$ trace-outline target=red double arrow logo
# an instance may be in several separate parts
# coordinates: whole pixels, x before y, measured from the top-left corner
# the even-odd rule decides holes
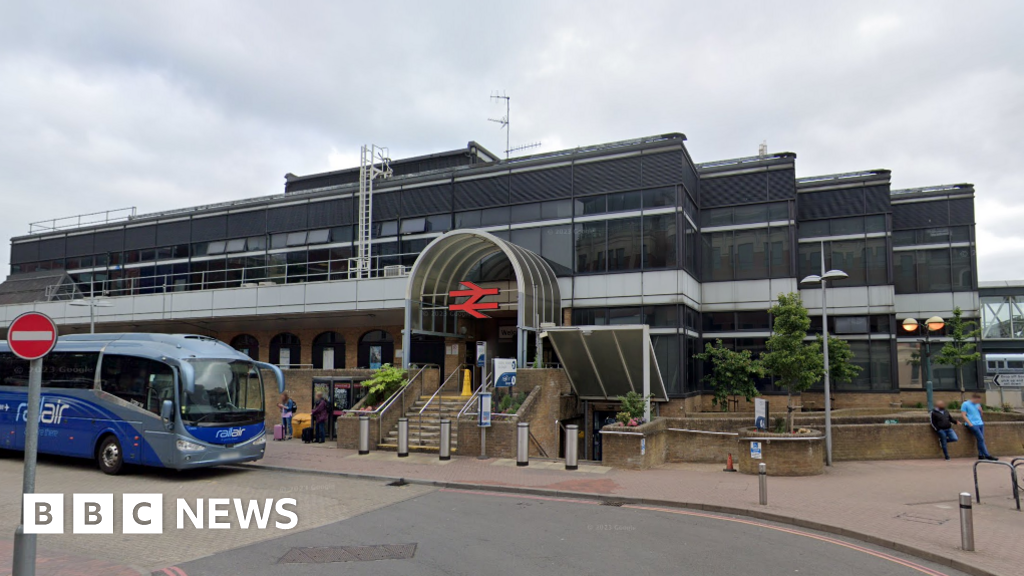
[[[448,308],[451,311],[463,311],[477,318],[489,318],[478,310],[490,310],[499,308],[499,304],[495,302],[483,303],[479,301],[485,296],[499,295],[499,288],[483,288],[469,281],[463,281],[459,284],[470,289],[466,290],[454,290],[449,292],[450,298],[468,297],[468,300],[460,304],[450,304]]]

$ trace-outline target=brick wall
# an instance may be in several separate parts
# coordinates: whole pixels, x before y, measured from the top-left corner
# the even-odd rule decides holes
[[[494,415],[491,426],[486,431],[486,455],[491,458],[516,458],[516,432],[519,419],[514,416],[500,416]],[[462,456],[478,456],[480,452],[480,429],[477,425],[477,416],[465,416],[459,420],[458,431],[458,454]]]
[[[331,331],[338,332],[343,337],[345,344],[344,368],[358,368],[358,344],[361,337],[367,332],[374,330],[385,330],[393,337],[396,351],[402,348],[402,325],[376,327],[347,327],[283,330],[255,330],[218,333],[217,338],[229,344],[233,338],[241,334],[247,334],[256,338],[259,343],[259,361],[269,362],[271,339],[278,334],[287,331],[299,337],[301,347],[299,359],[292,359],[293,363],[312,365],[312,350],[314,337],[324,332]],[[401,364],[396,352],[395,364]],[[336,358],[336,363],[340,363],[341,358]]]
[[[539,387],[535,398],[528,407],[524,402],[524,410],[520,410],[521,417],[530,423],[531,434],[544,450],[548,457],[557,459],[559,452],[561,430],[556,422],[575,415],[567,412],[568,408],[563,400],[571,391],[571,386],[564,370],[558,369],[518,369],[516,388],[523,390],[532,390]],[[531,456],[542,456],[537,447],[531,442]]]
[[[602,463],[616,468],[643,470],[658,466],[665,463],[668,439],[667,420],[655,417],[652,422],[635,427],[626,427],[618,424],[606,426],[602,429]]]
[[[814,431],[810,434],[800,437],[781,435],[746,429],[736,439],[736,462],[738,471],[747,474],[758,474],[759,463],[766,463],[766,473],[771,476],[810,476],[824,473],[824,437],[822,432]],[[761,442],[761,459],[755,459],[751,457],[751,441]]]
[[[370,449],[376,449],[381,439],[386,436],[390,430],[396,426],[398,421],[420,396],[433,393],[439,384],[440,375],[437,369],[431,368],[425,368],[422,376],[413,378],[407,385],[406,392],[401,396],[383,413],[372,417],[370,429]],[[337,443],[339,448],[354,449],[358,448],[358,416],[341,416],[338,420],[338,430]]]
[[[309,413],[312,408],[312,382],[315,377],[333,377],[350,376],[365,379],[370,377],[374,371],[368,370],[329,370],[293,369],[283,371],[286,384],[286,390],[297,406],[297,413]],[[280,399],[278,383],[272,371],[266,370],[261,370],[264,383],[266,410],[266,422],[269,428],[280,422],[280,410],[277,406]]]
[[[845,424],[833,427],[833,457],[834,461],[857,460],[889,460],[931,458],[941,458],[942,454],[938,439],[928,423],[902,423],[894,425],[876,424]],[[986,444],[990,453],[996,456],[1018,455],[1024,453],[1024,422],[1010,422],[990,421],[985,427]],[[956,426],[955,430],[961,441],[949,445],[950,457],[977,457],[975,438],[962,426]]]

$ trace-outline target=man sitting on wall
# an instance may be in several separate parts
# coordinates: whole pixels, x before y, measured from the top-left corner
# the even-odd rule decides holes
[[[986,460],[997,461],[998,458],[991,456],[987,450],[984,435],[984,423],[982,417],[982,398],[980,394],[976,393],[972,395],[971,400],[964,403],[961,408],[961,411],[965,426],[976,438],[978,449],[978,460]]]
[[[946,403],[940,400],[936,402],[934,407],[930,414],[932,428],[935,430],[939,438],[942,451],[946,460],[950,460],[948,449],[948,442],[957,442],[958,438],[953,428],[954,421],[949,413],[946,409]]]

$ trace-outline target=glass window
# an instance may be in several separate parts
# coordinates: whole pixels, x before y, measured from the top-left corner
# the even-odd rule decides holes
[[[246,247],[246,239],[234,239],[228,241],[226,247],[226,252],[230,253],[239,252],[245,251]]]
[[[767,331],[771,329],[770,314],[766,311],[747,311],[736,313],[736,322],[735,329],[743,331]]]
[[[573,325],[577,326],[590,325],[608,325],[608,320],[607,309],[603,308],[582,308],[580,309],[573,309]]]
[[[787,221],[790,219],[789,212],[789,207],[787,202],[781,202],[769,204],[769,221],[775,222],[780,221]]]
[[[394,220],[389,221],[385,221],[380,223],[380,232],[379,237],[387,237],[396,236],[398,233],[398,221]]]
[[[918,231],[918,243],[926,245],[929,244],[942,244],[950,242],[950,229],[947,227],[939,227],[937,228],[931,228]]]
[[[405,266],[409,267],[413,266],[417,257],[426,247],[432,240],[428,238],[422,238],[406,241],[402,241],[400,247],[402,255],[401,262]]]
[[[910,246],[915,244],[916,240],[915,232],[911,230],[907,230],[903,231],[895,231],[892,233],[893,243],[894,246]]]
[[[287,234],[286,244],[288,247],[301,246],[306,244],[307,233],[305,231],[301,232],[293,232]]]
[[[267,249],[267,238],[264,236],[255,236],[246,239],[246,249],[250,251],[263,250]]]
[[[659,370],[664,384],[666,393],[671,396],[679,396],[683,392],[680,377],[680,351],[679,336],[675,334],[652,334],[651,340]]]
[[[865,244],[863,240],[849,240],[845,241],[838,241],[829,243],[831,258],[831,267],[846,272],[849,278],[835,282],[835,286],[861,286],[866,284],[866,270],[864,262],[864,252]]]
[[[105,354],[102,361],[101,376],[101,387],[103,391],[133,405],[144,409],[155,414],[160,414],[163,400],[174,400],[174,374],[170,366],[153,360],[128,356]],[[197,386],[197,392],[202,392],[201,387]]]
[[[675,214],[661,214],[643,217],[643,253],[644,259],[643,268],[648,269],[670,268],[677,266],[677,220]]]
[[[970,242],[970,227],[965,226],[950,227],[950,241],[959,243],[962,242]]]
[[[887,340],[881,341],[871,341],[869,345],[870,357],[870,368],[871,390],[889,390],[894,388],[891,375],[892,365],[892,349],[891,342]]]
[[[44,357],[42,371],[42,387],[59,388],[90,389],[94,387],[94,380],[99,354],[92,353],[53,352]]]
[[[605,254],[606,222],[601,222],[589,222],[581,223],[576,226],[576,272],[606,272]]]
[[[510,231],[510,240],[512,243],[539,254],[541,253],[541,228],[532,228],[530,229],[515,229]]]
[[[641,206],[641,194],[638,190],[633,192],[626,192],[611,194],[607,195],[607,212],[616,212],[634,210],[640,210]]]
[[[481,225],[481,211],[470,211],[456,214],[455,219],[455,227],[460,229],[471,228],[479,228]]]
[[[866,216],[864,219],[864,227],[866,233],[886,232],[886,219],[885,215],[875,215],[873,216]]]
[[[484,226],[505,225],[509,223],[510,219],[508,207],[497,207],[483,210],[481,216],[481,225]]]
[[[224,254],[226,247],[226,241],[215,241],[208,244],[207,254],[211,255],[220,254]]]
[[[689,272],[692,276],[697,276],[697,252],[699,248],[699,238],[695,229],[686,218],[683,219],[684,227],[684,236],[683,253],[684,255],[683,268]]]
[[[759,223],[768,221],[768,206],[760,203],[759,205],[737,206],[733,209],[734,211],[733,219],[735,224],[748,224]]]
[[[834,326],[834,332],[837,334],[860,334],[869,332],[869,326],[868,317],[864,316],[851,316],[847,317],[835,317]]]
[[[597,196],[585,198],[577,198],[575,201],[575,215],[579,216],[584,215],[606,213],[606,198],[603,196]]]
[[[551,265],[556,275],[563,276],[571,275],[574,257],[573,234],[572,225],[567,225],[543,227],[541,235],[542,239],[541,256]]]
[[[634,325],[642,323],[641,307],[627,307],[625,308],[610,308],[608,311],[608,325]]]
[[[890,333],[891,331],[890,316],[884,315],[875,315],[870,317],[870,333]]]
[[[951,290],[950,250],[945,249],[917,251],[917,287],[920,292],[945,292]]]
[[[830,235],[835,236],[851,235],[864,233],[864,220],[859,216],[854,218],[844,218],[831,220],[830,225]]]
[[[644,209],[648,209],[664,207],[672,207],[676,206],[676,192],[675,187],[665,187],[663,188],[651,189],[643,191],[643,205]]]
[[[641,225],[641,218],[607,221],[607,250],[608,267],[609,271],[640,269],[642,264],[641,260],[642,250]]]
[[[973,291],[972,248],[962,247],[952,249],[951,269],[952,275],[952,289],[955,291]]]
[[[727,281],[733,279],[734,239],[731,231],[704,234],[706,245],[706,251],[704,259],[704,281]]]
[[[755,229],[753,230],[736,230],[734,237],[736,266],[735,279],[741,279],[768,278],[768,268],[766,252],[768,229]]]
[[[450,230],[452,227],[452,219],[450,214],[443,214],[439,215],[435,215],[426,217],[426,232],[442,232]]]
[[[786,277],[790,277],[790,264],[791,260],[790,251],[790,231],[789,227],[773,227],[768,230],[769,242],[768,257],[771,277],[775,278]]]
[[[885,238],[870,238],[865,241],[864,256],[866,270],[867,284],[875,286],[888,284],[888,266],[887,259],[889,252],[887,248]]]
[[[286,260],[287,264],[305,264],[308,260],[308,254],[306,250],[298,250],[284,253]]]
[[[824,237],[829,235],[829,222],[826,220],[818,220],[820,221],[802,222],[798,224],[798,234],[800,238],[809,238]]]
[[[27,386],[29,374],[29,361],[24,360],[16,356],[12,353],[0,353],[0,385],[9,386]]]
[[[331,242],[349,242],[353,240],[355,226],[339,226],[331,229]]]
[[[401,221],[401,234],[414,234],[423,233],[426,229],[426,219],[422,217],[417,218],[406,218]]]
[[[328,243],[330,238],[330,229],[321,229],[319,230],[315,230],[309,231],[307,241],[308,244],[319,244]]]
[[[731,208],[719,208],[715,209],[705,209],[700,212],[700,225],[703,227],[711,227],[729,225],[733,224],[733,212]]]
[[[515,205],[510,207],[510,218],[512,223],[516,223],[533,222],[541,220],[541,206],[537,203],[525,204]]]
[[[541,204],[541,213],[542,219],[553,219],[568,218],[572,216],[572,210],[573,202],[570,200],[547,201]]]
[[[703,322],[703,328],[705,332],[730,332],[736,330],[735,316],[735,312],[706,312],[702,314]]]
[[[917,292],[916,275],[916,252],[912,251],[901,251],[893,253],[894,282],[895,292],[905,294]]]
[[[653,327],[675,327],[679,326],[677,318],[677,305],[662,305],[660,306],[645,306],[643,323],[647,324]]]

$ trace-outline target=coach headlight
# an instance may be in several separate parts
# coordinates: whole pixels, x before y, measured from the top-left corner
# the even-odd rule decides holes
[[[202,445],[192,442],[185,440],[179,439],[176,443],[177,449],[182,452],[196,452],[201,451],[205,449]]]
[[[266,433],[262,434],[253,441],[253,445],[265,445],[266,443]]]

